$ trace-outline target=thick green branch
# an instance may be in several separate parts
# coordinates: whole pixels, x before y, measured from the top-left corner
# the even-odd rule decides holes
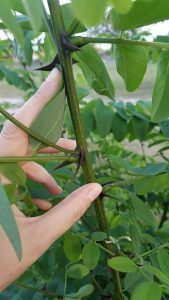
[[[58,48],[59,57],[62,69],[66,90],[67,98],[73,124],[76,136],[78,146],[80,149],[83,156],[82,163],[82,167],[84,172],[85,178],[88,183],[96,181],[95,174],[90,161],[85,137],[84,130],[81,119],[80,112],[74,79],[72,65],[72,59],[70,49],[67,48],[64,42],[67,37],[60,5],[59,0],[48,0],[49,10],[50,10],[51,18],[56,39]],[[108,237],[108,229],[105,214],[103,202],[101,198],[97,198],[95,202],[96,213],[100,230],[106,232]],[[116,287],[116,300],[122,300],[122,293],[119,276],[118,272],[114,272],[114,283]],[[105,246],[109,249],[109,244]]]
[[[30,136],[40,142],[46,145],[58,150],[62,152],[69,153],[79,154],[77,153],[79,152],[63,148],[49,141],[38,134],[34,132],[29,128],[24,125],[16,119],[9,113],[1,107],[0,108],[0,113],[3,115],[14,124],[21,129]]]
[[[137,41],[139,40],[130,40],[119,38],[112,38],[102,37],[104,38],[98,37],[82,37],[78,36],[80,37],[72,37],[71,40],[72,44],[76,45],[77,46],[81,46],[90,43],[99,43],[104,44],[102,43],[115,44],[134,45],[147,47],[151,47],[163,49],[169,49],[169,43],[159,42]]]

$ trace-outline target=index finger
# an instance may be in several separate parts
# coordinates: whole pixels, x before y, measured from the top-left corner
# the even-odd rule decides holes
[[[50,73],[46,80],[45,81],[37,91],[19,110],[14,116],[15,118],[23,124],[28,127],[30,127],[33,121],[41,111],[46,104],[55,96],[60,87],[61,83],[61,74],[59,70],[55,68],[50,72]]]

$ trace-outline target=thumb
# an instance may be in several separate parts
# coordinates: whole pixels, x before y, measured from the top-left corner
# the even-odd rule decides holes
[[[44,246],[47,249],[53,242],[67,231],[85,212],[91,204],[97,197],[101,193],[102,189],[101,185],[94,183],[86,184],[72,193],[56,206],[45,214],[36,220],[39,224],[38,228],[39,236],[43,236]]]

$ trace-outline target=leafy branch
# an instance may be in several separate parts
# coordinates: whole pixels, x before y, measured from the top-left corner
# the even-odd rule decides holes
[[[76,37],[72,37],[70,40],[74,45],[79,46],[79,47],[89,43],[105,43],[114,44],[121,45],[119,44],[138,46],[148,47],[152,47],[162,49],[169,49],[169,43],[159,42],[140,41],[135,40],[131,40],[119,38],[103,37],[83,37],[80,36]]]
[[[49,146],[62,152],[73,154],[78,154],[78,151],[74,151],[72,150],[66,149],[55,144],[49,141],[38,134],[34,132],[29,128],[24,125],[16,119],[9,113],[4,109],[1,106],[0,108],[0,113],[3,115],[14,124],[30,136],[34,138],[38,141],[47,146]]]

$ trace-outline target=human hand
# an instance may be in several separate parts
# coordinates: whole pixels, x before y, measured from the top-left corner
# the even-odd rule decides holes
[[[19,276],[34,262],[48,249],[51,244],[73,225],[84,213],[94,200],[100,193],[102,189],[100,185],[95,183],[91,183],[78,189],[57,205],[42,216],[34,217],[26,217],[14,204],[12,207],[20,234],[23,252],[22,260],[18,261],[15,253],[4,231],[0,228],[0,288],[1,291]],[[50,99],[55,95],[60,83],[60,74],[58,70],[54,69],[47,79],[33,97],[15,114],[15,118],[28,127],[30,127],[34,119],[39,113]],[[7,121],[0,135],[0,156],[27,156],[32,154],[32,149],[29,140],[28,135],[9,121]],[[22,167],[29,178],[43,184],[51,194],[60,194],[62,190],[52,177],[42,166],[32,162],[22,164]],[[71,150],[75,150],[76,144],[74,141],[66,139],[60,139],[58,145]],[[34,199],[35,204],[42,209],[47,210],[51,208],[51,204],[41,199]],[[55,153],[57,150],[48,147],[38,152],[49,153]],[[2,183],[8,183],[7,179],[0,173]]]

